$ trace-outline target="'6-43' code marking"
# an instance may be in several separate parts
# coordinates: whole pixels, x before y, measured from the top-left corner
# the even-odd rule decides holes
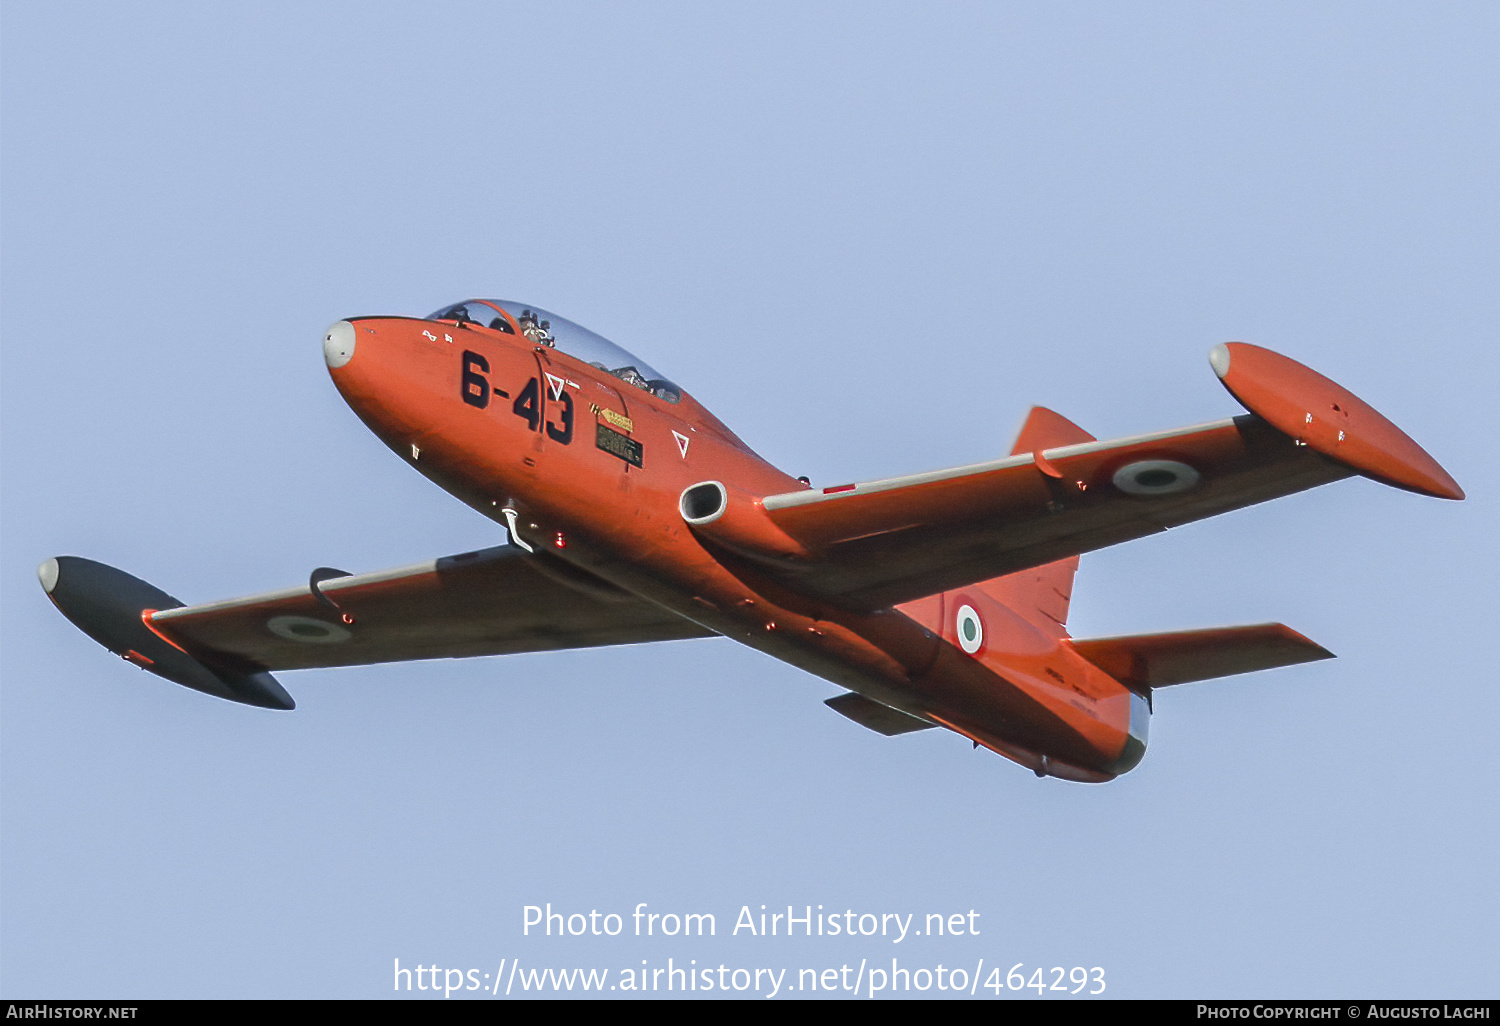
[[[563,387],[552,387],[552,402],[560,407],[555,421],[538,378],[532,376],[511,404],[511,412],[526,421],[530,431],[541,431],[544,427],[548,438],[562,445],[570,444],[573,437],[574,413],[574,399]],[[484,409],[489,405],[492,394],[509,399],[509,393],[497,387],[492,387],[487,377],[491,367],[485,357],[473,351],[465,350],[462,355],[460,394],[464,402],[479,409]]]

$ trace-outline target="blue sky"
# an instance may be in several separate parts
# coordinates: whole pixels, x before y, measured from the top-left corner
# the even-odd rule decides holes
[[[1497,35],[1494,5],[242,4],[133,6],[10,2],[0,23],[0,347],[0,611],[0,992],[9,997],[381,997],[394,964],[472,968],[699,965],[823,967],[900,957],[902,966],[1100,966],[1116,997],[1495,996],[1500,958],[1492,621],[1496,606]],[[535,302],[615,340],[681,383],[775,464],[818,481],[864,479],[1003,455],[1029,404],[1048,404],[1105,438],[1239,413],[1204,359],[1215,342],[1242,338],[1283,351],[1341,382],[1403,426],[1455,475],[1470,499],[1443,504],[1357,479],[1084,558],[1070,624],[1079,637],[1280,619],[1333,650],[1339,660],[1162,692],[1142,767],[1102,788],[1042,780],[943,731],[882,739],[821,707],[835,688],[727,641],[283,674],[300,707],[286,715],[220,703],[138,672],[86,640],[45,602],[33,570],[47,555],[80,554],[121,566],[191,603],[298,583],[314,565],[365,571],[497,543],[502,532],[403,467],[342,405],[321,363],[321,330],[343,315],[423,312],[474,294]],[[981,935],[890,941],[727,936],[741,906],[887,913],[979,912]],[[714,912],[716,938],[525,938],[522,907],[550,902],[559,910]]]

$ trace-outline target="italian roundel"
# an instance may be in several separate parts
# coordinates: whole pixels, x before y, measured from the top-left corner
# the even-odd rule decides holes
[[[956,632],[960,646],[964,652],[971,655],[977,652],[983,642],[983,626],[981,618],[971,606],[965,604],[959,608],[956,619]]]

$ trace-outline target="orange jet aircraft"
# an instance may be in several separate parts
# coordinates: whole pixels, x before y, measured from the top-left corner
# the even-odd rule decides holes
[[[1103,443],[1052,410],[1033,408],[1008,458],[924,474],[815,488],[770,466],[688,393],[606,339],[545,310],[507,301],[466,300],[426,317],[363,317],[335,322],[322,341],[328,369],[344,400],[383,442],[436,484],[508,529],[509,544],[359,576],[319,567],[302,587],[191,606],[119,570],[77,556],[48,559],[39,570],[45,592],[73,624],[123,658],[176,683],[237,702],[284,710],[295,704],[269,671],[727,636],[848,689],[826,705],[885,736],[943,726],[1036,772],[1070,781],[1106,782],[1141,761],[1156,688],[1331,657],[1329,652],[1281,623],[1094,639],[1072,639],[1065,626],[1079,554],[1358,474],[1421,494],[1460,500],[1464,492],[1430,455],[1374,409],[1327,378],[1277,353],[1241,342],[1214,347],[1209,362],[1248,416]]]

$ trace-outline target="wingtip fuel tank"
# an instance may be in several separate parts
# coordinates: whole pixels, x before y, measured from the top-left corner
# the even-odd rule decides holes
[[[1440,464],[1397,426],[1351,392],[1305,365],[1268,349],[1242,342],[1228,342],[1213,348],[1209,361],[1226,389],[1248,410],[1304,445],[1371,478],[1396,487],[1439,498],[1462,500],[1465,492]]]
[[[292,698],[272,675],[255,667],[203,662],[151,624],[151,617],[156,611],[180,607],[183,603],[152,585],[106,564],[75,556],[63,556],[46,559],[37,570],[44,591],[65,617],[92,639],[128,661],[174,683],[238,703],[288,711],[296,706]]]

